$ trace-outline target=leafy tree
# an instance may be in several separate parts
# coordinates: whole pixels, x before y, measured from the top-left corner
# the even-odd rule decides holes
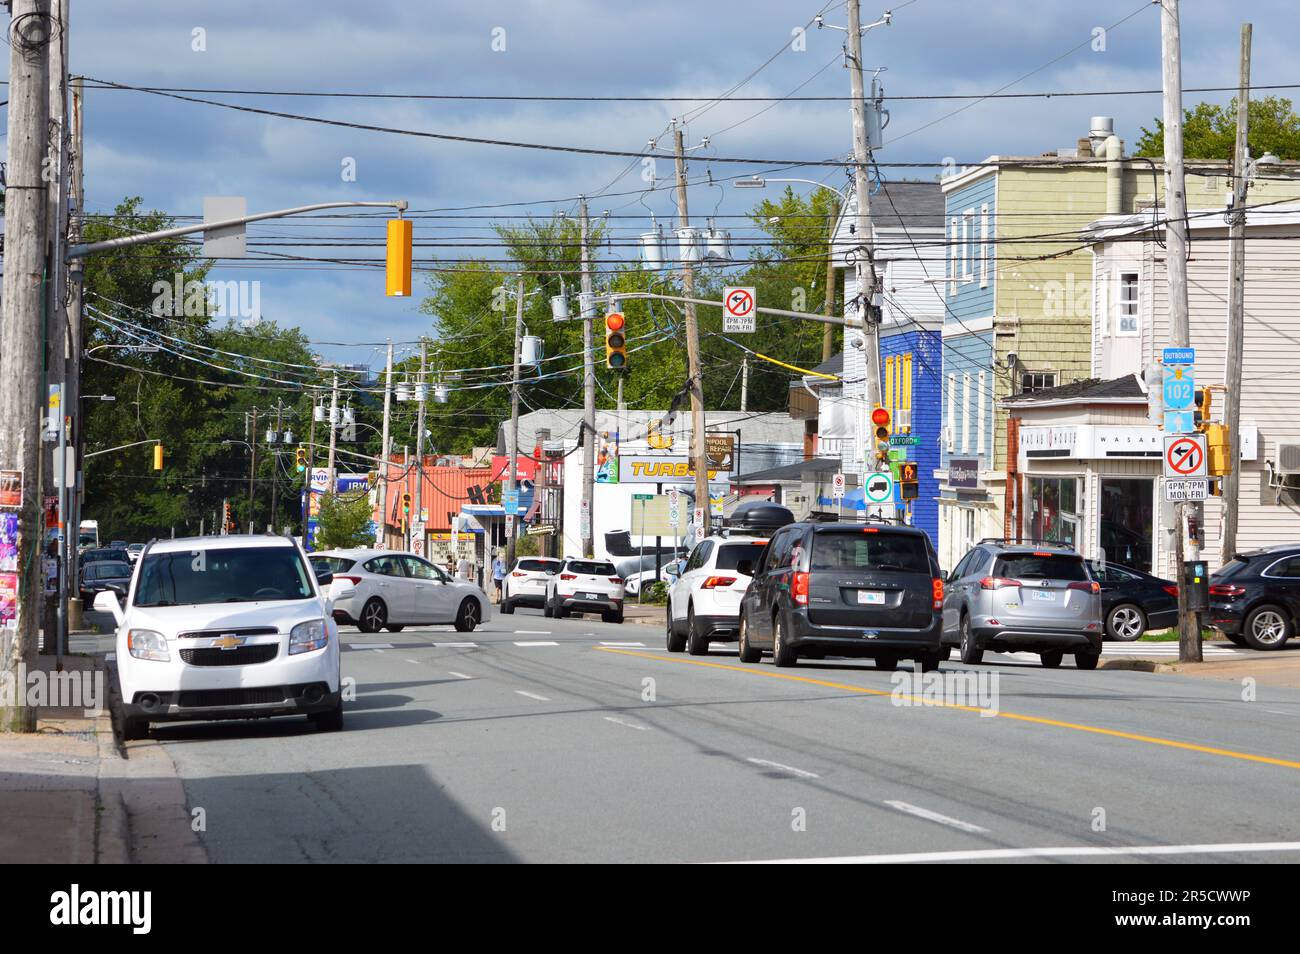
[[[1283,160],[1300,159],[1300,118],[1293,109],[1291,100],[1283,97],[1269,96],[1250,101],[1248,105],[1248,144],[1251,155],[1256,158],[1270,151]],[[1183,135],[1185,157],[1189,159],[1213,159],[1231,161],[1235,150],[1237,102],[1235,98],[1225,106],[1202,102],[1184,113]],[[1164,123],[1157,117],[1154,129],[1142,128],[1142,135],[1137,144],[1135,156],[1163,157]]]
[[[366,494],[346,495],[324,494],[321,501],[315,547],[319,550],[356,547],[368,545],[375,539],[372,527],[372,509]]]

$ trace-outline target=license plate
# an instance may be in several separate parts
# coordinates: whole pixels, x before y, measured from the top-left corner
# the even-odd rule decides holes
[[[1034,591],[1033,596],[1034,600],[1052,601],[1056,601],[1056,595],[1054,592],[1042,591]]]
[[[602,598],[600,594],[594,593],[582,593],[581,598],[594,600]]]
[[[885,601],[885,594],[881,591],[874,591],[858,590],[857,595],[859,604],[876,605],[883,605]]]

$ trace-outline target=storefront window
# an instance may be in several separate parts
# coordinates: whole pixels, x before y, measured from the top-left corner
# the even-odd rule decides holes
[[[1154,482],[1151,478],[1136,479],[1101,479],[1099,541],[1102,553],[1106,561],[1148,572],[1152,569],[1153,543],[1153,504]]]
[[[1077,511],[1077,479],[1072,477],[1062,478],[1029,477],[1028,525],[1027,532],[1031,539],[1066,543],[1071,546],[1077,546],[1079,518]]]

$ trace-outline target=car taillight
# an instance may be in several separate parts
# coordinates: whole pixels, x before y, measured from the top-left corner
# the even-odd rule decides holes
[[[1246,592],[1245,587],[1233,584],[1211,584],[1209,588],[1209,595],[1216,596],[1234,598],[1242,595]]]
[[[612,583],[618,585],[622,585],[624,581],[622,578],[616,577],[610,577],[609,580]]]
[[[513,571],[511,574],[512,577],[519,578],[526,576],[526,573],[522,571]]]
[[[1072,582],[1068,584],[1068,589],[1080,590],[1092,593],[1100,593],[1100,588],[1099,583],[1092,581],[1080,581],[1076,582]]]
[[[792,597],[797,604],[804,605],[808,604],[809,582],[809,573],[801,571],[793,574],[791,591]]]
[[[1169,596],[1177,598],[1178,594],[1178,587],[1172,583],[1161,587]],[[1213,592],[1213,587],[1211,587],[1211,592]]]
[[[578,577],[574,574],[561,573],[558,577],[562,580],[574,580]]]
[[[1006,587],[1017,587],[1021,586],[1020,581],[1006,578],[986,577],[980,580],[981,588],[987,590],[994,590]]]
[[[355,585],[360,585],[361,579],[359,576],[336,574],[332,577],[336,581],[348,581]]]
[[[702,585],[702,589],[711,589],[719,587],[726,587],[731,585],[736,581],[736,577],[715,576],[711,576],[706,579]]]
[[[942,578],[937,577],[932,579],[932,588],[933,610],[942,610],[944,598],[944,582]]]

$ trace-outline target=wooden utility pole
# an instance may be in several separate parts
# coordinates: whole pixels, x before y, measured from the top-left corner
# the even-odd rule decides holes
[[[524,326],[524,310],[525,288],[523,273],[518,276],[512,371],[511,402],[511,420],[508,451],[509,469],[506,481],[506,494],[513,499],[517,493],[518,431],[520,411],[520,376],[521,344]],[[516,545],[514,529],[517,516],[517,505],[513,512],[505,507],[506,545],[507,549],[506,560],[507,568],[513,568],[516,554]]]
[[[594,498],[595,445],[596,441],[595,416],[595,364],[593,350],[593,324],[595,311],[590,266],[588,206],[584,195],[580,201],[581,249],[581,280],[580,313],[582,328],[584,357],[583,366],[583,390],[584,410],[582,508],[591,516]],[[589,518],[585,526],[581,528],[582,555],[589,559],[594,558],[593,521]]]
[[[377,534],[375,544],[376,548],[387,549],[387,513],[390,447],[390,423],[394,348],[390,337],[387,346],[387,355],[380,456],[382,460],[379,470],[376,491],[378,506]]]
[[[0,731],[35,731],[37,709],[24,705],[25,680],[20,678],[20,667],[34,668],[37,660],[39,609],[41,597],[40,462],[41,419],[44,407],[42,354],[47,182],[42,176],[42,163],[47,154],[49,110],[48,80],[51,33],[50,0],[13,0],[9,38],[10,53],[5,212],[5,256],[3,282],[3,321],[0,325],[0,450],[0,470],[18,473],[22,486],[18,502],[19,536],[16,556],[0,570],[0,581],[14,592],[13,618],[0,619],[0,677],[17,692],[16,705],[0,707]]]
[[[304,479],[304,508],[302,518],[302,544],[305,549],[309,543],[309,525],[312,503],[312,474],[314,467],[314,455],[316,420],[316,410],[317,406],[313,394],[311,418],[309,428],[309,438],[307,444],[306,465]]]
[[[256,459],[257,427],[258,409],[254,407],[251,413],[251,429],[249,442],[250,454],[249,489],[248,535],[255,533],[255,481]]]
[[[329,438],[327,458],[327,493],[332,494],[336,492],[337,484],[335,477],[336,445],[339,418],[338,397],[338,374],[336,369],[332,374],[331,398],[328,423],[329,433]]]
[[[1178,0],[1162,0],[1161,28],[1162,40],[1166,254],[1170,344],[1174,347],[1190,347],[1190,330],[1186,264],[1188,253],[1188,242],[1184,166],[1182,87]],[[1181,662],[1198,662],[1202,660],[1199,614],[1189,609],[1187,587],[1182,584],[1185,563],[1199,558],[1199,541],[1202,530],[1201,504],[1176,503],[1175,554],[1178,578],[1179,656]]]
[[[1230,290],[1225,365],[1225,397],[1224,422],[1228,429],[1229,449],[1229,471],[1223,478],[1221,554],[1221,564],[1226,565],[1235,556],[1240,492],[1240,418],[1244,337],[1244,274],[1249,164],[1248,135],[1248,119],[1252,25],[1247,23],[1241,26],[1240,76],[1237,103],[1237,123],[1233,170],[1233,204],[1229,233]]]
[[[84,264],[79,258],[69,264],[67,278],[68,290],[67,307],[71,372],[67,396],[67,413],[71,419],[71,436],[75,452],[76,469],[79,474],[84,457],[85,437],[85,410],[81,402],[83,349],[83,292]],[[69,211],[68,234],[69,245],[81,243],[84,208],[84,96],[82,79],[78,78],[72,83],[70,129],[71,141],[69,161],[71,207]],[[81,518],[83,490],[74,473],[69,496],[69,515],[65,520],[70,533],[78,533]],[[83,608],[76,588],[69,587],[67,618],[70,630],[80,628]],[[66,567],[69,580],[79,580],[79,558],[77,545],[70,542]]]
[[[836,294],[835,239],[840,207],[838,197],[832,201],[829,219],[824,297],[824,314],[828,317],[833,316]],[[834,353],[835,347],[834,326],[828,323],[824,326],[822,352],[822,362],[828,361]]]
[[[425,339],[421,334],[420,343],[420,371],[415,393],[418,402],[417,415],[416,458],[416,478],[414,500],[414,511],[407,523],[408,537],[404,542],[404,548],[409,549],[412,543],[408,533],[412,524],[419,524],[423,529],[423,487],[425,419],[428,398],[427,379],[427,347]],[[428,557],[424,547],[424,530],[422,530],[420,555]]]
[[[699,335],[694,302],[687,301],[684,306],[688,364],[688,388],[691,402],[692,424],[691,463],[695,473],[695,507],[703,515],[696,532],[701,528],[705,537],[710,534],[711,516],[705,434],[705,414],[703,401],[702,372],[700,364]],[[684,230],[690,228],[687,195],[687,177],[682,128],[678,125],[674,130],[676,174],[676,193],[679,227]],[[682,255],[683,295],[688,299],[694,298],[695,264],[687,253]]]

